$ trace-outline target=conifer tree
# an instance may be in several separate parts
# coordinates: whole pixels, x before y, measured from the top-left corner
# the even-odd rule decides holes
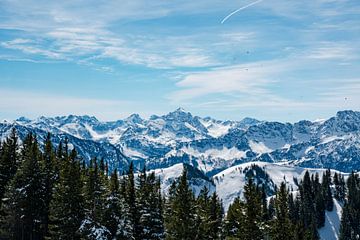
[[[262,217],[262,212],[263,214],[262,208],[261,193],[258,188],[253,182],[252,178],[249,178],[248,181],[244,187],[244,197],[246,202],[245,207],[246,216],[245,221],[244,236],[243,240],[259,240],[263,238],[264,234],[262,230],[263,226]]]
[[[134,172],[134,167],[133,162],[131,162],[129,168],[129,170],[126,177],[126,186],[125,193],[126,201],[130,218],[130,220],[132,227],[132,235],[135,240],[142,239],[140,238],[141,234],[141,229],[139,225],[139,218],[140,218],[137,206],[136,191]]]
[[[1,145],[0,160],[0,207],[1,209],[2,201],[1,201],[4,196],[6,189],[7,186],[16,173],[19,163],[19,157],[17,153],[19,147],[18,144],[18,139],[17,134],[15,128],[13,128],[10,134],[6,139]]]
[[[44,214],[44,189],[42,175],[40,167],[40,160],[41,156],[36,139],[34,138],[32,134],[29,134],[24,141],[21,153],[21,159],[22,163],[10,184],[9,190],[6,194],[6,200],[3,207],[6,214],[5,221],[7,235],[11,239],[41,239],[43,234],[41,228],[42,218]]]
[[[194,195],[187,182],[187,171],[185,166],[184,170],[173,192],[174,196],[169,199],[170,201],[169,205],[172,211],[172,214],[167,214],[167,218],[165,219],[167,232],[166,239],[173,240],[181,239],[185,240],[189,240],[193,239],[196,234],[195,204]]]
[[[352,240],[359,239],[360,235],[360,179],[358,175],[353,172],[349,177],[347,181],[347,185],[348,191],[347,198],[344,205],[340,228],[340,240]]]
[[[43,176],[44,190],[44,212],[43,221],[44,231],[44,235],[48,235],[48,230],[50,210],[50,203],[52,196],[54,184],[56,179],[55,178],[56,172],[55,174],[55,169],[54,164],[56,166],[54,149],[51,141],[51,137],[50,133],[48,133],[44,143],[44,148],[42,160],[41,164]]]
[[[212,239],[213,240],[218,239],[222,239],[223,237],[223,230],[222,232],[223,224],[223,218],[224,212],[223,208],[222,203],[219,199],[217,194],[214,191],[210,200],[210,204],[208,230],[209,234],[208,239]]]
[[[122,205],[121,207],[120,190],[118,176],[116,169],[110,176],[110,182],[108,192],[106,198],[106,205],[104,213],[104,225],[109,231],[111,235],[111,238],[114,239],[119,238],[118,234],[118,230],[120,223],[121,225],[121,220],[122,216],[121,211]]]
[[[70,156],[66,153],[57,154],[63,158],[60,170],[59,180],[57,182],[54,187],[53,197],[50,203],[50,223],[49,227],[51,239],[68,240],[75,240],[80,239],[79,229],[84,218],[84,204],[82,192],[82,186],[80,166],[75,149],[73,149]]]
[[[332,211],[334,206],[332,193],[331,188],[331,174],[330,169],[327,169],[325,173],[323,174],[322,183],[322,193],[326,210],[328,211]]]
[[[86,213],[85,218],[82,223],[81,234],[89,239],[94,239],[99,238],[99,234],[102,236],[106,237],[110,234],[108,229],[103,226],[104,218],[106,203],[106,178],[104,174],[104,164],[98,165],[97,159],[95,157],[91,162],[91,164],[87,172],[87,178],[85,177],[84,191],[85,201],[85,211]]]
[[[293,228],[289,215],[289,207],[288,202],[289,196],[288,192],[286,188],[286,185],[283,181],[280,186],[279,190],[276,194],[275,201],[275,217],[271,225],[271,230],[270,234],[272,240],[277,240],[292,239],[293,237]]]
[[[228,239],[242,239],[244,238],[245,220],[246,217],[245,212],[245,206],[244,202],[241,201],[239,197],[237,197],[229,207],[226,217],[225,222],[225,235],[226,235]]]
[[[138,201],[137,201],[140,217],[139,222],[139,226],[141,226],[141,239],[153,240],[160,239],[164,239],[164,231],[162,209],[162,200],[161,195],[160,182],[156,180],[155,173],[153,172],[148,175],[146,174],[145,167],[143,171],[139,177],[139,186],[137,191],[138,197]]]

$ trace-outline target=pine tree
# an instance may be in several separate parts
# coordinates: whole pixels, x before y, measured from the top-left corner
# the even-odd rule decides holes
[[[81,234],[88,239],[95,239],[100,237],[99,235],[106,237],[110,234],[109,230],[103,226],[106,203],[105,199],[107,191],[106,186],[106,177],[104,174],[104,163],[98,165],[96,158],[91,161],[92,162],[87,172],[87,178],[85,177],[84,191],[85,201],[85,218],[82,223],[80,231]]]
[[[197,215],[196,213],[197,219],[196,218],[197,223],[197,227],[198,231],[196,237],[196,239],[202,240],[204,239],[208,239],[209,237],[209,208],[209,204],[210,200],[209,195],[209,191],[207,187],[205,186],[200,192],[198,197],[196,200],[196,207]]]
[[[209,197],[209,189],[205,186],[201,191],[196,201],[197,219],[197,232],[196,239],[202,240],[211,239],[220,239],[221,236],[223,211],[221,203],[218,198],[215,192]]]
[[[128,173],[126,179],[126,188],[125,192],[127,207],[128,205],[128,210],[132,227],[132,235],[135,240],[142,239],[140,238],[141,234],[141,228],[139,224],[139,218],[140,218],[137,206],[136,191],[134,172],[134,167],[132,161],[130,164]]]
[[[263,226],[262,217],[262,212],[263,214],[262,208],[261,193],[258,187],[253,182],[252,178],[249,178],[248,181],[244,187],[244,195],[246,203],[245,208],[246,216],[245,221],[244,236],[243,240],[259,240],[263,238],[264,234],[262,230]]]
[[[53,189],[55,181],[55,174],[56,176],[54,164],[56,166],[54,149],[51,140],[51,136],[49,132],[44,143],[44,148],[42,160],[41,165],[43,174],[44,190],[44,213],[43,220],[44,230],[44,235],[48,235],[48,230],[50,210],[50,204],[52,197]]]
[[[80,239],[79,229],[84,218],[84,204],[82,192],[82,186],[80,164],[77,158],[77,154],[74,148],[72,151],[70,156],[64,152],[63,152],[57,156],[63,158],[60,171],[59,179],[55,185],[54,190],[53,197],[50,203],[50,223],[49,227],[51,239],[68,240],[75,240]]]
[[[195,201],[193,193],[189,186],[187,182],[187,171],[185,166],[184,170],[172,194],[174,194],[170,199],[169,205],[173,213],[167,215],[165,221],[166,231],[166,239],[173,240],[181,239],[185,240],[189,240],[193,239],[196,234],[196,228],[195,205]]]
[[[149,240],[164,239],[164,231],[162,209],[162,201],[160,185],[160,181],[156,179],[154,171],[148,175],[147,175],[144,168],[143,172],[139,176],[139,186],[137,191],[138,195],[138,207],[140,215],[139,224],[141,227],[141,239],[145,239]]]
[[[327,211],[332,211],[334,206],[332,193],[331,188],[331,174],[330,169],[327,169],[325,173],[323,174],[322,183],[322,193],[325,203],[325,207]]]
[[[225,222],[225,235],[230,239],[242,239],[244,238],[245,220],[246,216],[245,215],[245,203],[241,201],[239,197],[237,197],[229,207],[226,217]]]
[[[344,205],[340,228],[340,240],[352,240],[359,239],[360,235],[360,179],[358,175],[353,172],[349,177],[347,182],[347,186],[348,190],[347,198]]]
[[[270,234],[272,240],[277,240],[292,239],[293,237],[293,228],[289,215],[289,207],[288,203],[289,199],[289,195],[284,182],[282,182],[279,190],[276,194],[275,203],[275,217],[271,225],[271,230]]]
[[[223,235],[222,226],[223,228],[223,218],[224,212],[222,204],[217,195],[214,191],[210,200],[210,204],[208,230],[209,233],[208,238],[213,240],[218,239],[222,239]]]
[[[15,128],[13,128],[10,134],[3,143],[1,147],[0,158],[0,207],[1,209],[2,201],[1,201],[4,196],[6,189],[7,186],[16,173],[18,165],[19,165],[19,157],[17,153],[19,147],[18,146],[18,139]]]
[[[10,184],[9,190],[6,194],[6,201],[3,207],[6,214],[5,220],[7,227],[7,235],[12,239],[41,239],[43,234],[41,228],[44,212],[44,188],[41,170],[40,167],[40,160],[41,156],[36,139],[35,139],[31,133],[24,139],[23,148],[21,152],[21,159],[22,163]]]
[[[104,225],[109,231],[111,235],[111,238],[114,239],[119,238],[118,234],[118,230],[119,226],[121,223],[121,217],[122,219],[121,211],[122,205],[121,207],[120,190],[118,176],[117,172],[115,169],[114,171],[111,175],[109,188],[106,199],[106,205],[104,213]]]

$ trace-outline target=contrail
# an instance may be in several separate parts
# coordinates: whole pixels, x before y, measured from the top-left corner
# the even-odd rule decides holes
[[[245,9],[251,6],[263,1],[264,0],[258,0],[254,2],[244,6],[234,11],[225,17],[221,22],[221,24],[222,24],[233,15],[240,11]]]

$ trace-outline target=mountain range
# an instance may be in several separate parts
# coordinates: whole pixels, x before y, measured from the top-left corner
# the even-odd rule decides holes
[[[12,128],[16,128],[21,140],[29,132],[35,133],[41,143],[48,131],[52,134],[52,139],[56,145],[62,140],[68,139],[70,148],[75,147],[81,156],[87,161],[94,157],[104,158],[109,164],[110,168],[126,169],[131,160],[139,170],[145,165],[149,169],[157,169],[169,167],[179,163],[185,163],[203,172],[206,176],[210,177],[230,167],[243,163],[254,161],[258,161],[313,168],[330,168],[345,172],[360,169],[360,112],[348,110],[338,112],[335,116],[325,120],[310,121],[304,120],[294,123],[287,123],[262,121],[248,117],[238,121],[227,121],[217,120],[209,117],[201,118],[180,108],[163,116],[154,115],[145,120],[136,113],[122,120],[107,122],[103,122],[94,117],[73,115],[56,117],[42,117],[32,120],[22,117],[14,121],[4,121],[0,123],[0,138],[5,138]]]

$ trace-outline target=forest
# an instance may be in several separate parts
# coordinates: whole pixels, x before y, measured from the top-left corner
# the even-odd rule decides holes
[[[162,192],[159,178],[152,172],[144,169],[138,173],[131,162],[128,169],[119,169],[109,172],[108,164],[97,156],[87,163],[79,157],[75,149],[69,149],[69,144],[66,139],[55,147],[51,141],[51,135],[48,134],[44,143],[40,144],[35,135],[30,134],[21,142],[15,130],[0,144],[0,239],[32,240],[53,239],[93,239],[108,240],[116,239],[153,240],[160,239],[177,240],[239,239],[246,240],[258,240],[262,239],[277,240],[295,239],[302,240],[314,240],[319,239],[318,229],[325,225],[325,212],[334,210],[334,198],[341,203],[343,208],[340,230],[340,240],[360,239],[360,177],[354,172],[347,178],[337,173],[333,174],[328,169],[321,177],[317,174],[311,175],[307,172],[299,183],[299,191],[293,191],[287,187],[285,182],[278,186],[274,196],[267,196],[264,186],[258,185],[249,177],[242,197],[238,196],[225,213],[218,195],[205,187],[196,197],[188,184],[186,167],[181,176],[171,184],[170,190],[166,193]]]

